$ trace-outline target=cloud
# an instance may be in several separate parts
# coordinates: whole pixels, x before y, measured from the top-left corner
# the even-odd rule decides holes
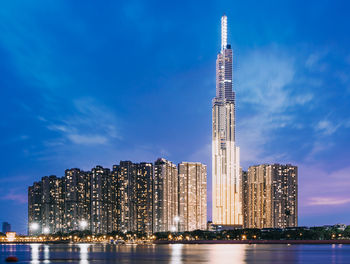
[[[328,136],[332,135],[336,132],[341,128],[349,128],[350,126],[350,120],[346,119],[339,121],[331,121],[328,119],[323,119],[318,122],[315,127],[315,131],[319,131],[320,132],[324,135]]]
[[[311,149],[307,155],[306,154],[305,160],[310,162],[315,160],[315,155],[316,155],[330,149],[330,148],[334,146],[334,143],[330,142],[326,142],[323,140],[315,140],[312,144]]]
[[[317,131],[321,131],[324,135],[331,135],[336,132],[339,127],[339,125],[335,125],[331,122],[327,120],[322,120],[320,121],[319,121],[315,128]]]
[[[281,153],[275,154],[266,152],[266,145],[273,140],[272,134],[279,129],[286,127],[292,127],[301,129],[302,125],[298,123],[297,114],[290,109],[304,106],[312,100],[314,96],[311,92],[303,91],[299,92],[295,91],[296,75],[297,71],[295,63],[295,57],[282,49],[275,47],[270,47],[267,49],[257,49],[239,60],[242,61],[237,70],[237,87],[238,107],[247,111],[244,118],[238,119],[238,139],[241,150],[241,159],[243,164],[248,164],[252,162],[273,162],[285,158],[288,153]]]
[[[289,93],[285,86],[291,83],[294,77],[295,73],[294,58],[280,51],[272,49],[270,50],[264,50],[260,49],[252,52],[246,57],[242,59],[242,63],[238,69],[238,91],[242,96],[241,101],[248,103],[261,105],[265,107],[268,113],[275,112],[280,112],[290,105],[290,101],[288,97]]]
[[[119,123],[113,112],[105,107],[100,105],[94,98],[80,98],[80,99],[73,101],[73,110],[59,120],[48,121],[47,117],[39,119],[47,124],[47,129],[57,132],[66,140],[70,141],[71,143],[83,145],[105,144],[114,139],[120,140],[121,138],[117,125]],[[46,145],[62,145],[62,138],[57,138],[57,139],[46,142]]]
[[[51,130],[64,132],[68,132],[69,130],[66,126],[62,125],[49,125],[47,128]]]
[[[105,144],[108,140],[108,138],[103,136],[97,135],[84,135],[72,134],[68,134],[67,136],[73,143],[80,144],[88,144],[86,145],[95,144]]]
[[[1,196],[0,195],[0,200],[3,200],[14,201],[21,204],[27,203],[27,201],[28,197],[24,194],[21,194],[15,193],[15,190],[9,190],[9,192],[8,193]],[[4,189],[3,191],[2,189],[2,193],[5,193]]]
[[[318,52],[310,54],[307,59],[305,63],[305,67],[310,70],[313,71],[324,72],[326,69],[327,71],[327,64],[322,62],[322,60],[327,54],[326,50],[322,52]]]
[[[310,200],[308,203],[308,205],[315,206],[332,205],[341,205],[350,203],[350,198],[344,198],[326,197],[312,197],[314,198],[310,198]]]
[[[331,213],[331,210],[336,210],[336,208],[332,208],[332,206],[343,205],[350,203],[349,193],[350,185],[349,179],[350,177],[350,167],[346,167],[339,169],[330,170],[330,165],[322,162],[317,162],[310,164],[299,164],[299,190],[300,212],[301,215],[310,214],[317,211],[327,210]],[[318,207],[316,206],[327,205],[329,206],[326,208]],[[318,208],[312,209],[315,206]],[[311,209],[315,211],[310,211]]]
[[[309,93],[306,94],[300,95],[299,95],[295,97],[295,104],[302,105],[303,105],[311,101],[313,98],[314,97],[313,94]]]

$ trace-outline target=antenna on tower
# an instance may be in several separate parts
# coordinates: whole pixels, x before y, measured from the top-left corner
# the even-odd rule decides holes
[[[224,14],[221,19],[221,51],[225,49],[226,49],[227,43],[227,16]]]

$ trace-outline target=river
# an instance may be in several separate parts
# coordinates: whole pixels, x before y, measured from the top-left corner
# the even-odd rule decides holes
[[[161,245],[129,245],[77,244],[22,244],[0,244],[0,263],[6,263],[5,258],[9,256],[15,256],[19,259],[19,263],[30,263],[34,264],[43,263],[77,263],[84,264],[115,263],[167,263],[171,264],[192,263],[217,263],[221,264],[228,263],[240,264],[247,263],[275,263],[280,264],[294,263],[341,264],[350,263],[350,245],[234,245],[204,244],[198,245],[194,244],[188,245],[179,244]]]

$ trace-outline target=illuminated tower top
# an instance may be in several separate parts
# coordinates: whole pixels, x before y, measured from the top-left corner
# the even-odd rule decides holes
[[[227,16],[224,14],[221,19],[221,50],[222,52],[225,48],[226,50],[227,44]]]
[[[233,74],[232,69],[233,63],[233,52],[230,45],[227,42],[227,16],[224,14],[221,18],[221,51],[217,54],[216,69],[216,98],[214,98],[214,103],[218,103],[229,102],[234,103],[233,80]]]

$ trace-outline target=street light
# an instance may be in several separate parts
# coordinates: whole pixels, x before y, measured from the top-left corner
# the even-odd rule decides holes
[[[83,221],[80,221],[80,226],[83,231],[88,225],[88,224],[85,220],[81,220]]]
[[[39,224],[34,222],[35,223],[31,223],[30,225],[30,229],[33,231],[35,231],[39,229]]]
[[[44,235],[45,234],[49,234],[50,230],[48,227],[44,227],[43,230]]]

